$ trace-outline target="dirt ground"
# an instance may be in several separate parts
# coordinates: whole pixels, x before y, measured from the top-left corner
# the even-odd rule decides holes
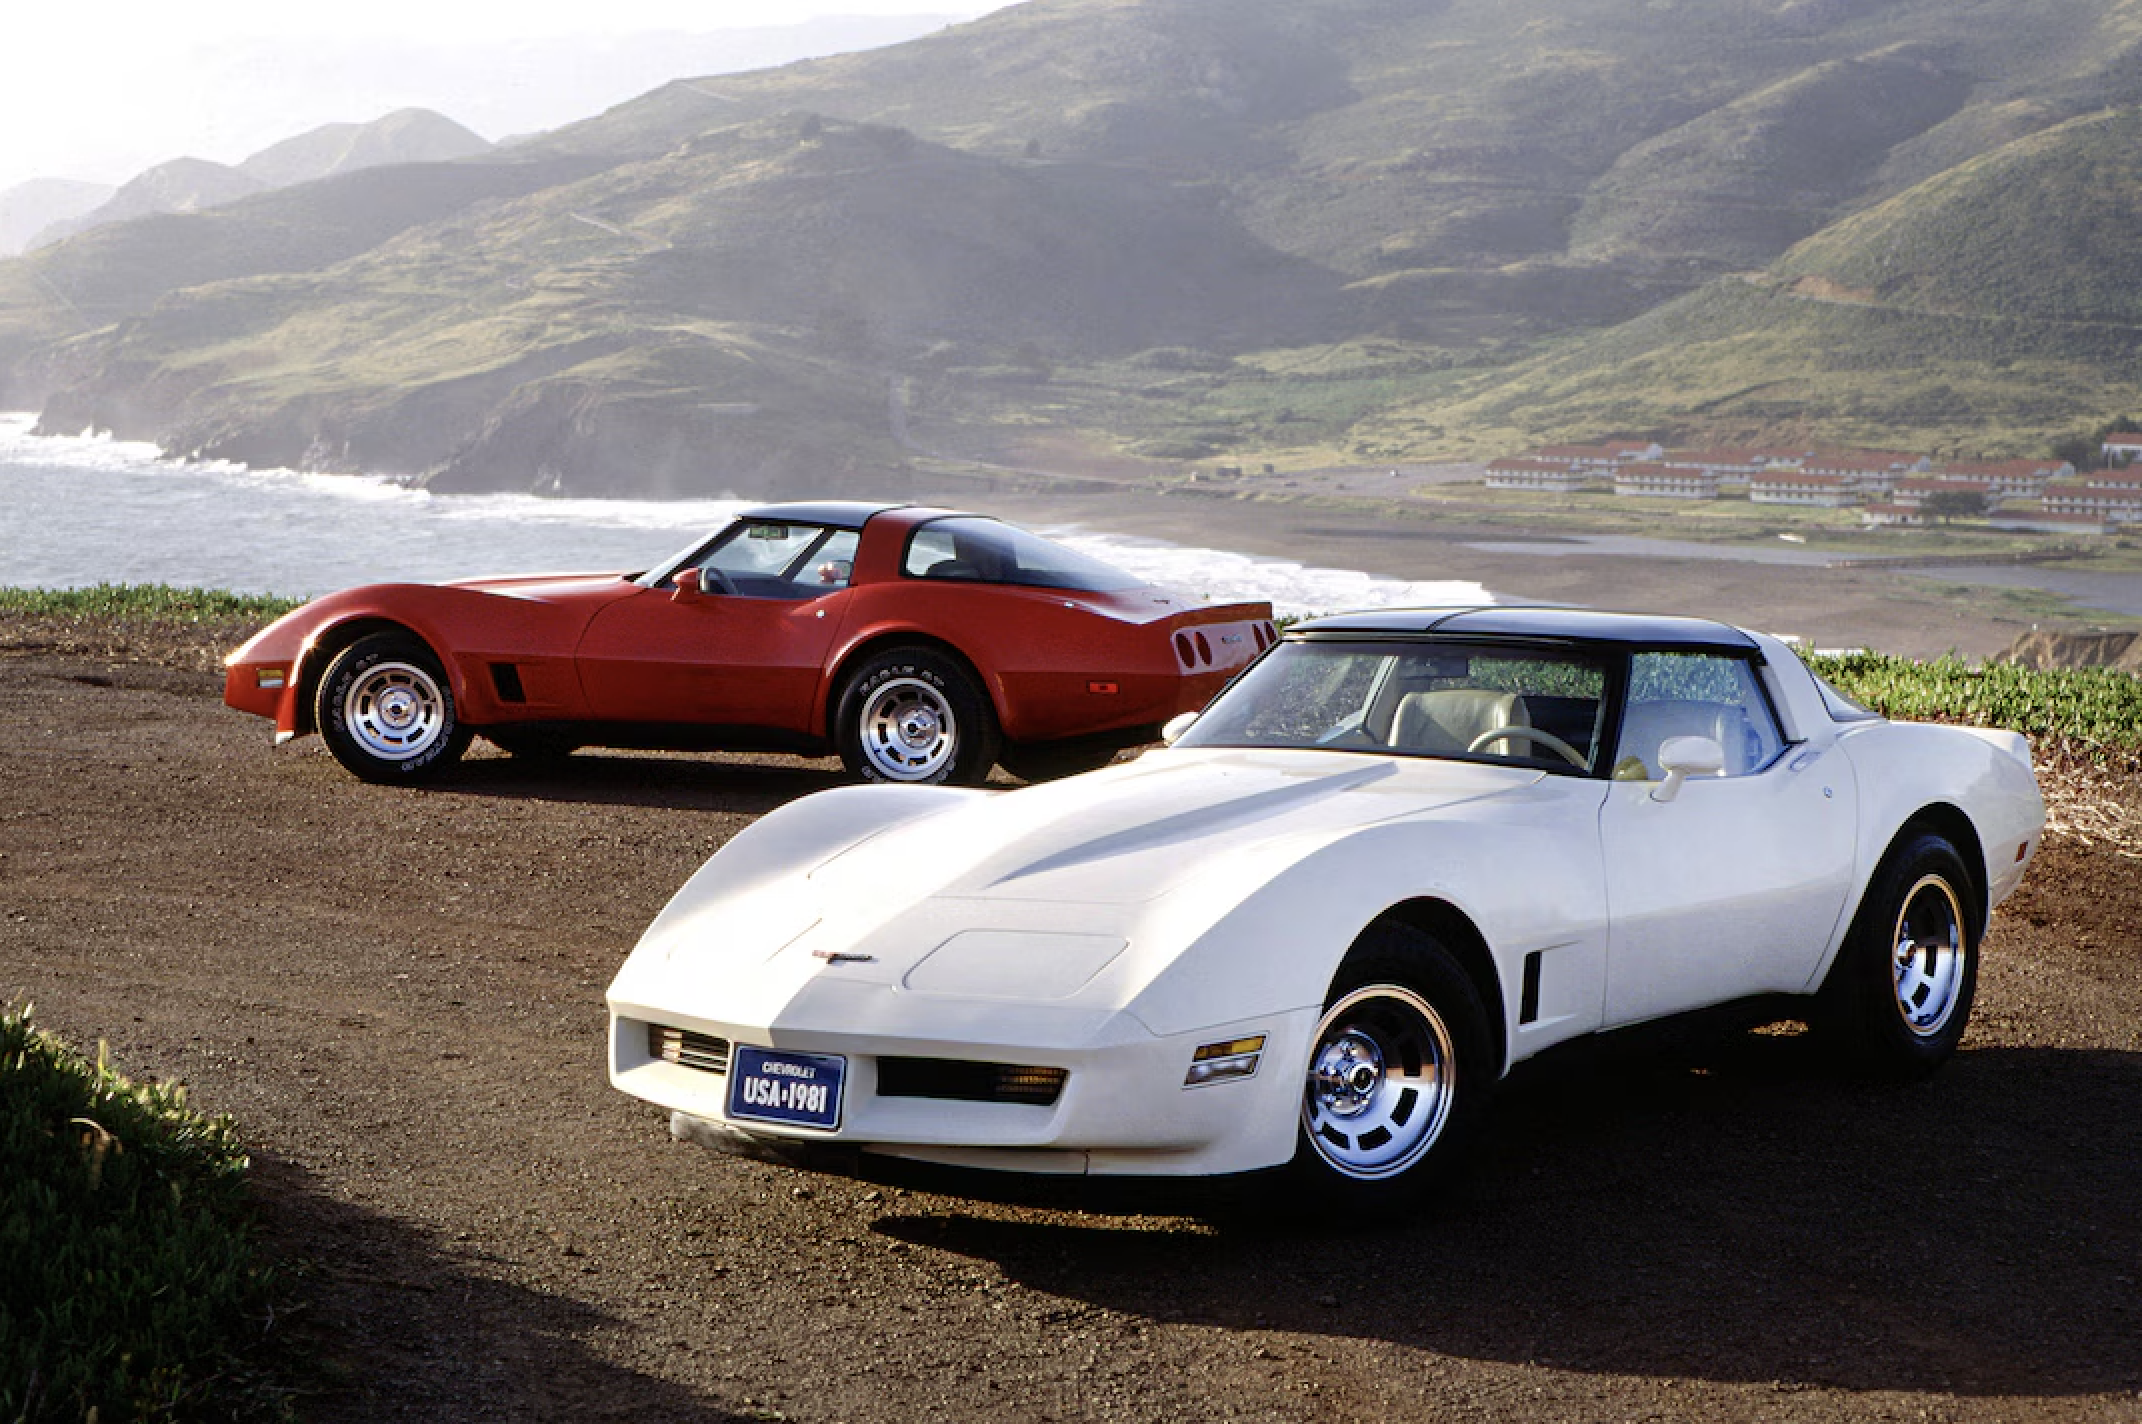
[[[311,740],[272,750],[264,724],[222,708],[212,665],[230,630],[160,635],[14,618],[0,628],[0,998],[34,1000],[41,1024],[141,1075],[185,1080],[198,1107],[235,1114],[252,1144],[269,1236],[297,1273],[276,1337],[309,1366],[301,1415],[318,1421],[508,1419],[911,1421],[926,1419],[2142,1420],[2142,863],[2096,834],[2057,833],[1989,939],[1977,1015],[1959,1058],[1924,1086],[1876,1091],[1828,1076],[1800,1036],[1754,1035],[1697,1058],[1638,1056],[1525,1075],[1506,1087],[1477,1174],[1417,1224],[1367,1234],[1222,1232],[1196,1220],[983,1205],[723,1159],[670,1141],[661,1115],[606,1086],[602,990],[641,927],[703,857],[768,807],[830,783],[828,766],[768,760],[587,755],[539,773],[482,751],[437,790],[373,788],[344,775]],[[2134,790],[2081,787],[2099,826],[2133,826]]]

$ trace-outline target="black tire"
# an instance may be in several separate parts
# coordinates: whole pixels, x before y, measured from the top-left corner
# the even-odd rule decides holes
[[[836,704],[834,735],[839,754],[850,773],[872,781],[915,784],[948,783],[974,785],[985,781],[995,761],[1000,737],[992,703],[971,672],[954,658],[928,648],[903,646],[872,655],[852,671]]]
[[[1929,1075],[1952,1055],[1963,1037],[1974,998],[1982,915],[1963,857],[1946,838],[1924,831],[1899,842],[1881,862],[1818,998],[1817,1022],[1852,1070],[1879,1079],[1909,1081]]]
[[[1295,1156],[1275,1186],[1287,1195],[1289,1211],[1323,1220],[1385,1219],[1411,1210],[1459,1171],[1484,1120],[1498,1074],[1488,1011],[1470,975],[1433,935],[1399,922],[1382,922],[1366,931],[1341,962],[1312,1042],[1304,1077]]]
[[[333,757],[359,779],[382,784],[411,783],[431,777],[459,760],[472,735],[459,721],[451,685],[440,662],[421,641],[402,633],[379,633],[358,640],[331,660],[318,686],[315,703],[315,723]]]

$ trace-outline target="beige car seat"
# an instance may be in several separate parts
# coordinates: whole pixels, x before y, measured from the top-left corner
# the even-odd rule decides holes
[[[1402,698],[1393,720],[1391,744],[1395,750],[1437,753],[1464,753],[1481,734],[1506,726],[1530,724],[1521,699],[1516,694],[1482,689],[1445,689],[1410,693]],[[1532,745],[1525,739],[1504,739],[1481,746],[1481,752],[1502,755],[1526,755]]]
[[[1708,701],[1669,699],[1629,704],[1625,714],[1614,775],[1617,780],[1659,780],[1665,774],[1658,764],[1658,752],[1664,742],[1677,736],[1699,736],[1715,740],[1725,752],[1725,776],[1742,775],[1748,770],[1749,735],[1746,715],[1740,707]]]

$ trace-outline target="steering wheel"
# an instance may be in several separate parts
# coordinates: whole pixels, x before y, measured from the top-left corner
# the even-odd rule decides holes
[[[1587,759],[1567,742],[1552,734],[1536,727],[1510,724],[1491,729],[1474,738],[1467,747],[1468,753],[1478,752],[1491,742],[1506,738],[1519,738],[1545,744],[1563,756],[1578,769],[1588,769]]]
[[[726,572],[710,565],[700,567],[700,587],[702,593],[733,596],[738,592],[734,582]]]

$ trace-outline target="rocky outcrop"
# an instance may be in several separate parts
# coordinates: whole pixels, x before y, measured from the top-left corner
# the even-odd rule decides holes
[[[2078,633],[2034,630],[2021,636],[1994,660],[2034,669],[2111,668],[2142,674],[2142,635],[2132,632]]]

